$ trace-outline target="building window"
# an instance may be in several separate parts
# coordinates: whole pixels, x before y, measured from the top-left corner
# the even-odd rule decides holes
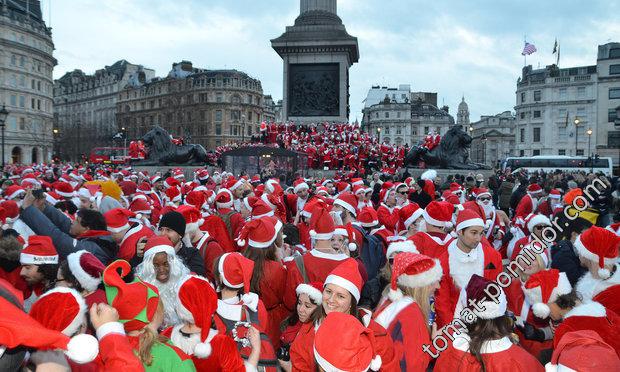
[[[558,128],[558,139],[561,140],[566,140],[567,136],[567,127],[564,125],[560,125]]]
[[[577,90],[577,97],[580,98],[585,98],[586,92],[586,88],[584,87],[578,87]]]
[[[216,93],[216,102],[223,102],[223,97],[222,93]]]
[[[539,149],[535,149],[534,151],[533,149],[533,156],[538,156],[540,155],[540,151]]]
[[[19,99],[19,107],[24,108],[25,108],[25,98],[24,96],[20,96]]]
[[[238,110],[231,110],[230,113],[230,117],[231,121],[239,121],[240,119],[240,111]]]
[[[525,130],[526,129],[522,128],[520,130],[520,142],[523,143],[525,142]]]
[[[541,101],[541,92],[540,90],[536,90],[535,92],[534,90],[534,101],[536,102]]]
[[[566,155],[566,150],[564,149],[559,149],[558,151],[558,155]]]
[[[536,118],[540,118],[541,116],[541,111],[539,110],[535,110],[533,113],[533,117]]]
[[[615,65],[610,65],[609,74],[611,75],[620,74],[620,64],[613,64]]]
[[[577,109],[577,111],[576,116],[582,121],[586,120],[586,112],[584,107],[581,107]]]
[[[375,118],[376,117],[378,120],[379,116],[379,112],[376,112]]]
[[[620,48],[611,48],[610,51],[609,58],[620,58]]]
[[[526,94],[527,93],[523,92],[521,94],[521,103],[524,103],[526,99]]]
[[[617,118],[616,111],[615,109],[609,109],[608,112],[608,122],[614,122],[616,119]]]
[[[397,118],[400,118],[401,117],[401,113],[399,110],[397,113]]]
[[[520,150],[519,152],[519,156],[521,157],[525,156],[525,152],[524,150]]]
[[[540,142],[541,128],[533,128],[533,142]]]
[[[521,112],[520,115],[520,119],[525,119],[525,112]]]
[[[16,107],[17,105],[17,96],[15,95],[11,95],[10,98],[10,105]],[[615,109],[614,111],[614,116],[615,114]]]
[[[560,88],[559,91],[559,98],[562,99],[566,99],[567,97],[567,88]]]
[[[389,118],[389,112],[385,112],[385,118]]]
[[[247,98],[248,105],[249,104],[253,104],[253,97],[252,95],[248,95]]]
[[[216,110],[215,113],[215,121],[217,122],[221,122],[222,120],[222,110]]]
[[[222,131],[221,124],[216,124],[215,127],[215,131],[216,133],[214,134],[218,135],[221,135],[222,133]]]
[[[608,134],[608,138],[607,147],[609,148],[616,149],[620,149],[620,131],[609,131]]]
[[[609,91],[609,99],[620,99],[620,88],[610,88]]]
[[[582,156],[584,155],[584,151],[583,149],[579,149],[576,151],[576,155],[578,156]]]

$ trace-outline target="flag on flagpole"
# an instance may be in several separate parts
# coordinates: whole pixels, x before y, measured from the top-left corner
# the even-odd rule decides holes
[[[555,54],[557,52],[558,46],[558,42],[556,37],[553,48],[553,50],[552,54]]]
[[[534,44],[531,44],[527,42],[526,41],[522,52],[521,54],[524,56],[529,55],[530,55],[537,51],[537,50]]]

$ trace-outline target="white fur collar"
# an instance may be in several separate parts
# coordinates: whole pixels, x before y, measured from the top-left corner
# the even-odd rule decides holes
[[[508,337],[503,337],[503,338],[496,340],[485,341],[482,345],[480,352],[483,354],[489,354],[502,352],[509,349],[514,345]],[[469,352],[469,347],[470,337],[465,333],[463,333],[457,336],[456,336],[453,342],[453,347],[458,350],[465,352]]]
[[[401,299],[397,301],[392,303],[383,309],[379,315],[375,319],[375,321],[387,329],[388,327],[401,311],[414,302],[413,298],[406,296]]]
[[[620,264],[616,264],[616,270],[610,278],[603,280],[594,278],[589,271],[581,278],[579,280],[576,286],[576,291],[580,293],[584,301],[590,300],[597,295],[602,292],[611,287],[616,285],[620,285]]]
[[[174,326],[172,330],[170,339],[175,346],[180,348],[184,352],[189,355],[193,355],[194,351],[196,345],[201,342],[200,337],[200,332],[192,334],[188,337],[184,336],[181,332],[181,328],[183,327],[183,324],[179,324]],[[206,342],[210,342],[214,336],[218,334],[217,330],[210,329],[207,338]]]
[[[564,320],[572,316],[577,316],[600,317],[606,317],[606,310],[604,306],[597,302],[593,301],[584,303],[577,306],[564,315]]]
[[[382,225],[374,229],[372,229],[370,230],[369,235],[373,235],[377,233],[377,232],[386,228],[384,227],[386,226]]]
[[[445,245],[453,237],[449,234],[446,234],[444,238],[442,239],[441,239],[438,237],[431,235],[430,234],[426,232],[422,232],[422,233],[427,235],[429,238],[433,240],[437,243],[441,245]]]
[[[341,261],[346,259],[350,257],[345,254],[341,253],[337,254],[325,253],[320,251],[316,249],[313,249],[308,252],[312,255],[317,258],[329,259],[330,260]]]
[[[242,315],[243,305],[238,303],[239,299],[235,297],[236,301],[235,303],[230,303],[233,301],[225,300],[218,300],[217,313],[226,319],[238,321],[241,320]]]
[[[482,276],[484,271],[484,255],[480,244],[468,254],[465,253],[457,247],[457,241],[455,240],[448,245],[448,254],[450,274],[459,289],[465,288],[473,274],[476,274]]]

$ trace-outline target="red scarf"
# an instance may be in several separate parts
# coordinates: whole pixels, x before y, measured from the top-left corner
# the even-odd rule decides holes
[[[77,236],[77,239],[82,239],[94,237],[109,236],[112,234],[108,231],[104,230],[89,230]]]

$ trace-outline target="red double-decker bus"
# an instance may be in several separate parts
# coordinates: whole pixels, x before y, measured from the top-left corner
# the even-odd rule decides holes
[[[98,147],[92,149],[90,153],[89,162],[95,164],[124,164],[129,162],[128,149],[123,147]]]

